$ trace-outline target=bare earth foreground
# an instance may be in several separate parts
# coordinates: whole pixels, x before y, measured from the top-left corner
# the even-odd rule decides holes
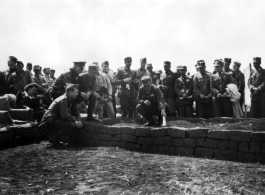
[[[101,147],[89,148],[76,148],[59,150],[50,147],[49,142],[43,142],[40,144],[32,144],[4,150],[0,151],[0,194],[98,194],[109,194],[113,195],[120,194],[126,195],[137,194],[256,194],[265,194],[265,165],[240,163],[225,161],[173,156],[154,154],[147,154],[124,150],[117,148],[107,148]]]

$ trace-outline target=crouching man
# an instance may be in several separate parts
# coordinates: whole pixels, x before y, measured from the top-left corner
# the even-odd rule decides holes
[[[78,94],[77,86],[72,84],[68,84],[63,95],[54,100],[44,115],[42,119],[41,124],[45,124],[48,130],[48,134],[49,140],[53,145],[55,147],[69,145],[72,141],[73,132],[77,129],[81,128],[82,124],[80,120],[80,115],[76,105],[75,100]]]
[[[166,102],[161,91],[158,86],[153,85],[150,76],[145,76],[141,78],[141,80],[143,85],[141,86],[139,90],[137,99],[138,103],[137,108],[138,113],[142,115],[148,122],[144,125],[146,126],[150,126],[155,125],[155,122],[153,118],[154,115],[157,115],[159,124],[161,124],[162,120],[162,116],[166,116],[165,109]]]

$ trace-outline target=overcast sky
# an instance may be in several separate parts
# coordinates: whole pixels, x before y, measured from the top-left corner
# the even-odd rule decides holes
[[[131,56],[133,60],[132,69],[139,68],[139,61],[141,57],[147,57],[147,61],[153,64],[155,69],[163,69],[163,61],[172,61],[172,70],[175,70],[177,65],[187,65],[189,71],[194,73],[197,60],[205,60],[208,71],[213,71],[213,60],[228,57],[242,62],[242,69],[252,62],[252,58],[256,56],[264,58],[265,53],[265,1],[245,0],[156,0],[52,0],[1,0],[0,11],[0,42],[1,50],[0,54],[1,70],[7,69],[8,56],[13,55],[26,64],[27,62],[53,68],[57,71],[57,75],[72,66],[72,62],[84,60],[88,63],[95,61],[101,62],[107,59],[110,63],[110,67],[114,70],[124,65],[124,57]]]

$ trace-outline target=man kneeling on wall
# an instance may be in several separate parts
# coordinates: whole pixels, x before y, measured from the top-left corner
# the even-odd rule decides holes
[[[45,123],[48,131],[48,135],[50,143],[52,143],[54,147],[64,146],[69,145],[73,141],[72,139],[73,133],[76,129],[80,129],[82,127],[82,123],[80,120],[80,114],[78,110],[77,106],[74,100],[77,98],[78,92],[77,86],[72,84],[68,84],[63,95],[54,100],[44,115],[42,119],[41,124]]]
[[[153,85],[150,76],[145,76],[141,78],[141,80],[143,85],[141,86],[139,90],[137,99],[138,103],[137,108],[138,113],[142,115],[148,122],[144,125],[146,126],[150,126],[155,125],[155,122],[153,118],[154,115],[157,115],[159,124],[161,125],[162,120],[162,116],[166,116],[165,109],[166,104],[165,100],[161,91],[158,86]]]

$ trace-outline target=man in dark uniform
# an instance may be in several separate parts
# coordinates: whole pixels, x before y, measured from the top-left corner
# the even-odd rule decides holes
[[[50,78],[53,79],[54,82],[56,79],[55,74],[55,70],[54,69],[50,69]]]
[[[214,117],[233,117],[233,110],[232,103],[230,100],[229,94],[226,90],[226,86],[229,84],[234,83],[234,81],[231,74],[224,73],[222,70],[222,63],[219,59],[214,61],[214,66],[216,73],[216,74],[211,75],[210,81],[210,85],[211,91],[213,95],[213,105]]]
[[[165,71],[161,76],[161,83],[162,83],[161,87],[163,95],[166,101],[169,106],[167,112],[170,113],[166,115],[170,116],[175,117],[177,116],[175,109],[176,101],[175,84],[175,81],[178,77],[177,73],[173,73],[171,70],[171,62],[167,61],[165,61],[164,64],[164,71]]]
[[[46,124],[48,130],[48,134],[49,140],[53,145],[55,147],[60,146],[63,144],[67,144],[71,142],[74,131],[82,127],[82,123],[80,120],[80,115],[75,103],[73,103],[76,98],[78,94],[78,90],[77,90],[76,86],[70,84],[66,87],[65,92],[64,94],[55,100],[53,102],[42,118],[41,125]]]
[[[4,76],[3,91],[4,94],[9,93],[10,93],[10,89],[9,88],[6,84],[7,81],[11,74],[15,72],[16,70],[16,68],[17,58],[13,56],[9,56],[8,65],[9,69],[3,72]]]
[[[250,74],[250,76],[248,82],[248,86],[251,92],[251,112],[252,118],[265,118],[265,70],[260,66],[261,62],[261,58],[259,57],[254,57],[253,60],[253,65],[255,69]]]
[[[193,86],[192,79],[187,76],[186,75],[186,68],[183,66],[179,66],[180,74],[181,76],[175,80],[175,91],[178,96],[177,99],[178,99],[177,103],[178,101],[179,116],[182,117],[191,117],[193,116],[193,112],[192,108],[193,100],[192,96],[193,90]]]
[[[64,73],[61,74],[56,80],[53,84],[52,87],[51,94],[53,97],[54,100],[65,93],[65,88],[66,84],[76,84],[76,80],[79,74],[83,72],[84,67],[86,63],[87,62],[74,62],[74,67],[69,70],[68,72]]]
[[[233,68],[235,72],[235,80],[238,87],[238,90],[241,95],[239,102],[241,106],[241,109],[244,102],[244,98],[245,92],[244,94],[245,88],[245,77],[244,75],[240,70],[241,63],[237,61],[234,61],[233,64]]]
[[[141,58],[140,61],[140,68],[135,71],[136,73],[136,78],[138,81],[138,86],[137,88],[139,89],[142,83],[141,82],[141,78],[144,76],[151,76],[151,74],[145,67],[147,63],[147,59],[145,58]]]
[[[137,108],[138,113],[142,115],[148,122],[144,125],[146,126],[150,126],[155,125],[155,122],[153,118],[154,115],[157,115],[159,124],[162,122],[162,115],[166,116],[165,110],[166,104],[165,100],[161,91],[158,87],[152,84],[150,76],[145,76],[141,78],[143,86],[140,87],[137,99],[138,103]]]
[[[121,85],[120,100],[121,107],[122,113],[123,111],[122,117],[133,117],[133,112],[135,111],[136,107],[136,96],[137,94],[139,81],[138,81],[136,76],[136,72],[131,70],[130,67],[131,67],[132,59],[131,57],[127,57],[124,59],[125,63],[125,67],[121,69],[118,69],[118,72],[115,78],[117,82],[116,83],[117,85]]]
[[[210,79],[211,73],[210,73],[207,71],[206,70],[205,62],[203,60],[199,60],[197,63],[198,73],[194,75],[193,82],[193,88],[195,95],[196,104],[197,110],[197,117],[202,118],[206,118],[208,119],[213,117],[213,107],[212,96],[210,88]]]
[[[28,62],[26,66],[26,68],[31,74],[31,76],[33,76],[32,71],[32,67],[33,69],[32,64],[31,62]]]
[[[235,71],[231,69],[230,70],[231,58],[224,58],[223,65],[223,69],[222,67],[223,72],[230,75],[235,79]]]

